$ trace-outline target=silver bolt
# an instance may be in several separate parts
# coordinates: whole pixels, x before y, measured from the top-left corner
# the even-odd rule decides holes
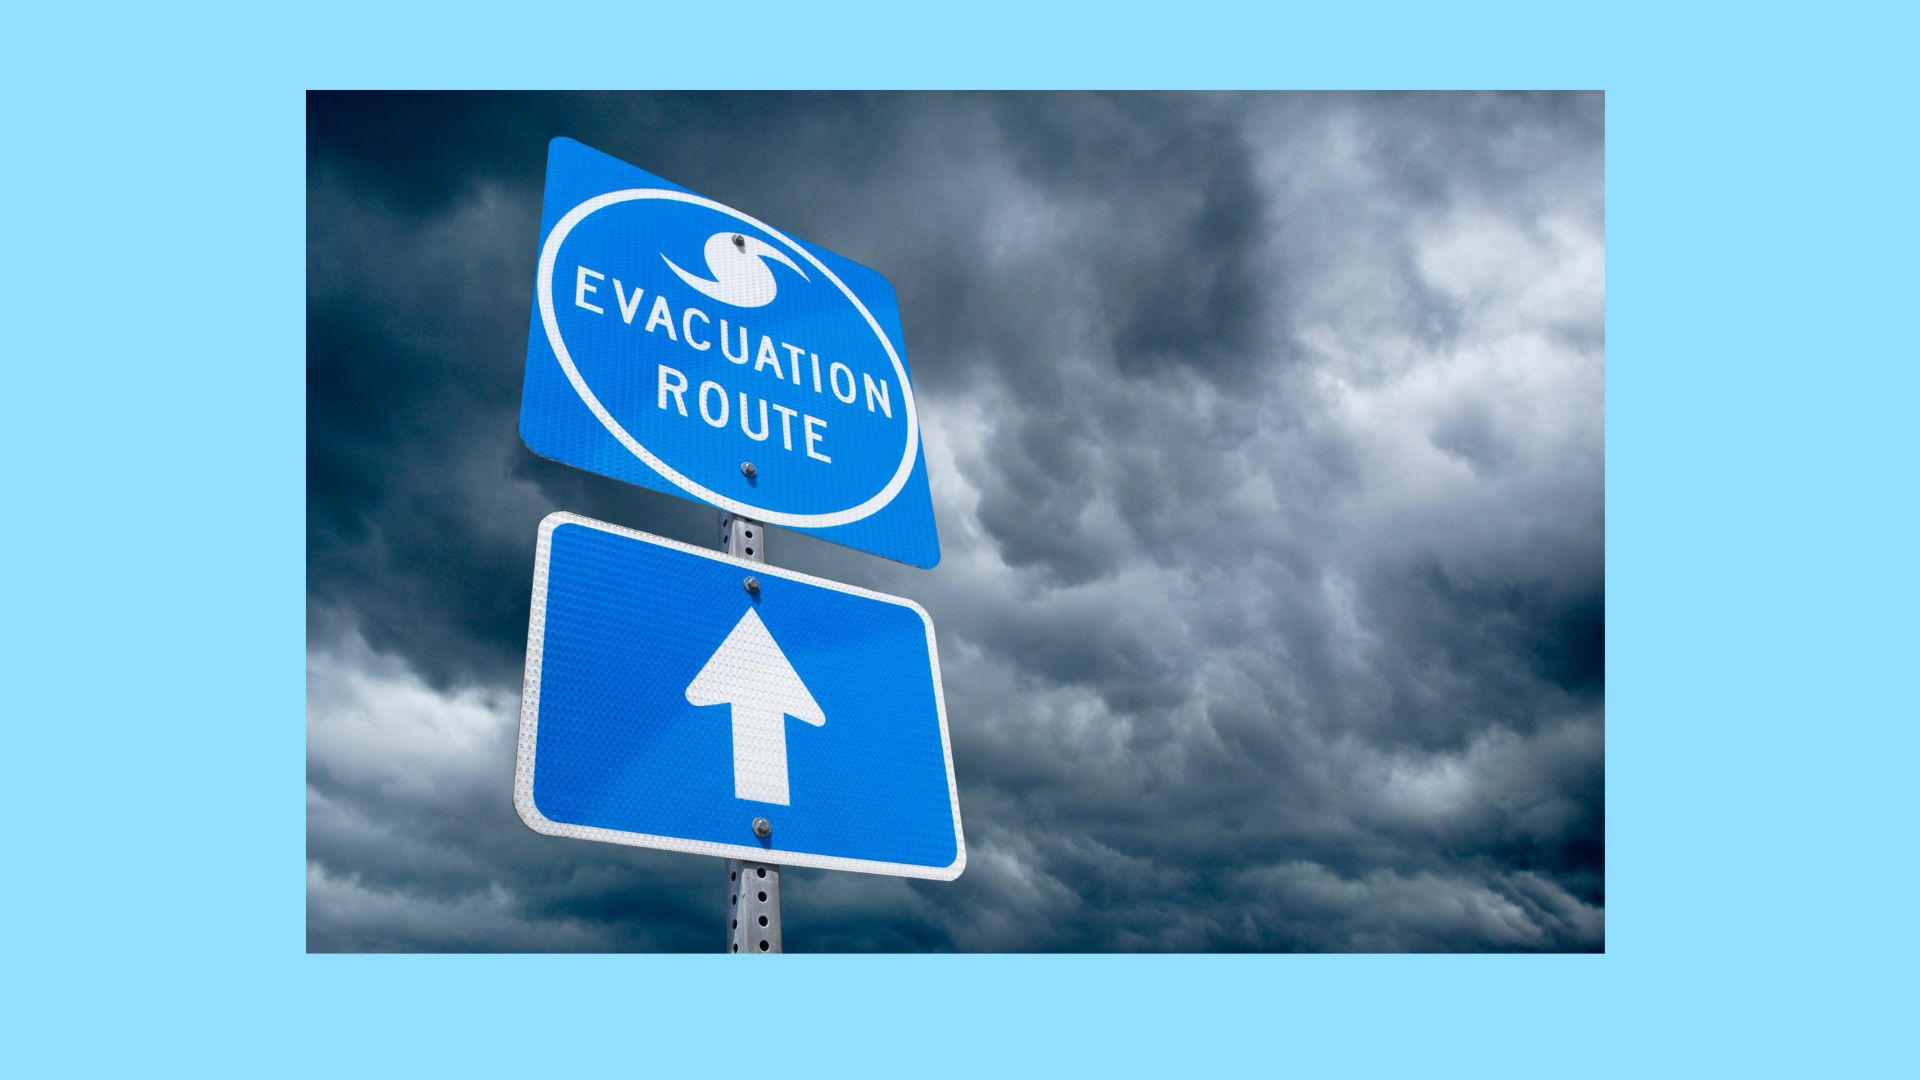
[[[757,472],[756,466],[751,462],[742,462],[740,468],[743,475],[749,478],[756,476]]]
[[[744,250],[745,246],[745,242],[743,236],[736,234],[732,236],[732,241],[737,249]]]
[[[772,830],[771,822],[767,819],[762,817],[754,819],[753,828],[754,834],[761,839],[765,839],[770,837]]]
[[[756,576],[749,576],[744,579],[743,584],[746,590],[750,593],[757,594],[760,589],[760,584]]]

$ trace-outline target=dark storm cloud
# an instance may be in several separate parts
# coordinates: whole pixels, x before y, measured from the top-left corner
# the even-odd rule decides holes
[[[971,860],[960,881],[943,885],[796,870],[785,895],[792,949],[1589,949],[1604,940],[1601,117],[1597,95],[320,95],[309,104],[310,946],[319,949],[696,949],[718,941],[719,884],[708,861],[535,836],[514,818],[509,795],[534,527],[562,508],[697,542],[711,542],[713,512],[535,459],[519,444],[516,425],[546,140],[566,133],[877,267],[899,288],[946,555],[928,574],[782,532],[776,561],[919,599],[938,625]]]
[[[1260,281],[1255,263],[1268,231],[1264,201],[1256,185],[1238,119],[1209,99],[1157,94],[1136,97],[1080,96],[1052,100],[1037,94],[990,98],[1002,141],[1020,176],[1038,188],[1084,202],[1115,234],[1102,237],[1091,229],[1073,237],[1057,261],[1085,268],[1102,303],[1096,317],[1112,329],[1112,360],[1119,373],[1143,377],[1167,367],[1201,366],[1222,374],[1258,368],[1266,357],[1253,348],[1261,314],[1277,300],[1272,281]]]

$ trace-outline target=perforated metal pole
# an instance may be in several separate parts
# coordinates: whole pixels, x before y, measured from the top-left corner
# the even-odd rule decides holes
[[[744,954],[779,953],[783,951],[780,909],[780,871],[777,865],[730,859],[726,863],[728,878],[729,952]],[[720,517],[720,550],[756,562],[766,562],[766,538],[764,525],[723,511]],[[748,578],[742,585],[750,591],[758,591],[758,579]],[[765,819],[755,819],[756,832]]]
[[[729,950],[735,954],[782,953],[780,913],[780,877],[778,866],[728,859],[727,863],[729,896]]]

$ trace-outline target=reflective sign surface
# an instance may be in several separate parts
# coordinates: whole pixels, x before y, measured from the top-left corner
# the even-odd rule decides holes
[[[515,796],[522,820],[544,833],[760,861],[943,879],[959,876],[965,856],[933,630],[926,613],[914,603],[564,513],[542,523],[537,557]],[[765,818],[771,834],[756,836],[754,821]]]
[[[920,431],[894,290],[880,274],[572,140],[556,138],[550,146],[521,420],[522,437],[533,451],[555,460],[922,567],[940,560]]]

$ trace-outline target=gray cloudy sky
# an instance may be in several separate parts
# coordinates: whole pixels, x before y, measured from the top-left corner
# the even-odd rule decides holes
[[[566,134],[880,270],[898,287],[945,558],[925,572],[776,530],[774,562],[917,599],[938,629],[970,863],[952,884],[792,869],[783,892],[789,950],[1594,950],[1604,943],[1603,98],[1599,95],[797,94],[314,95],[309,101],[308,947],[317,950],[721,950],[725,899],[717,860],[537,836],[516,819],[510,791],[536,525],[559,508],[698,543],[712,542],[714,511],[534,458],[516,434],[547,140]]]

